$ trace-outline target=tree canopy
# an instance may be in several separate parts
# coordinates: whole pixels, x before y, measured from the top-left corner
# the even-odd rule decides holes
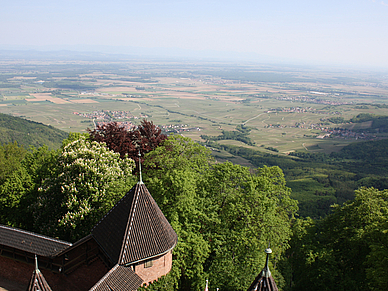
[[[290,256],[291,265],[294,271],[291,291],[292,290],[386,290],[388,286],[388,246],[387,242],[388,224],[388,190],[379,191],[373,188],[361,188],[355,192],[355,198],[341,206],[334,206],[333,213],[318,222],[308,219],[298,221],[294,226],[294,234]]]
[[[104,142],[110,150],[120,153],[120,157],[122,158],[127,155],[137,162],[139,150],[143,155],[153,150],[163,142],[168,137],[161,133],[161,129],[155,126],[152,121],[148,121],[144,119],[138,127],[130,132],[116,122],[112,122],[99,125],[93,130],[87,129],[90,135],[90,139],[99,142]]]
[[[49,235],[58,235],[67,240],[75,240],[89,233],[92,227],[108,210],[112,208],[116,201],[123,196],[133,182],[131,173],[134,166],[134,161],[126,157],[120,159],[119,154],[109,150],[105,145],[94,141],[90,141],[82,135],[80,138],[64,146],[57,160],[57,165],[55,171],[49,179],[45,180],[39,190],[39,196],[34,208],[35,228]]]
[[[178,234],[179,242],[174,251],[174,259],[173,272],[169,275],[180,290],[199,290],[203,288],[203,278],[211,278],[212,282],[223,290],[243,290],[247,288],[263,266],[264,255],[263,251],[271,241],[279,255],[286,250],[291,233],[289,225],[297,209],[296,202],[289,197],[290,191],[285,185],[283,174],[278,167],[265,167],[252,174],[247,168],[229,163],[216,164],[211,157],[210,151],[187,138],[179,136],[168,137],[163,145],[148,154],[145,161],[147,167],[146,184],[160,207]]]

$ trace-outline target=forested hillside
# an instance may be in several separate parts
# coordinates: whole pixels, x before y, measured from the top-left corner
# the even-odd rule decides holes
[[[263,251],[270,243],[274,253],[270,263],[270,268],[280,291],[309,290],[386,290],[388,286],[388,250],[387,246],[388,220],[388,190],[362,187],[362,183],[383,183],[387,170],[379,161],[385,158],[388,145],[386,141],[353,145],[333,156],[296,153],[291,157],[268,156],[235,148],[227,149],[245,156],[258,165],[254,170],[227,162],[216,162],[208,148],[180,135],[164,136],[151,122],[143,121],[139,128],[129,133],[115,123],[84,134],[71,134],[56,151],[45,146],[29,151],[15,143],[0,145],[0,223],[9,225],[74,242],[88,234],[95,223],[139,180],[133,159],[139,159],[138,148],[142,148],[143,181],[180,238],[173,252],[173,267],[169,274],[149,286],[146,290],[203,290],[205,278],[209,280],[213,286],[227,291],[245,290],[261,270],[265,259]],[[320,200],[301,200],[300,205],[318,217],[299,218],[298,202],[292,197],[303,197],[312,190]],[[380,165],[381,174],[371,176],[360,168],[363,164]],[[352,172],[348,164],[357,163],[360,173]],[[321,200],[325,202],[332,211],[320,207]],[[281,166],[290,178],[287,184]],[[286,186],[294,181],[293,192]],[[376,155],[366,155],[366,151],[374,151]],[[346,202],[340,205],[334,202]]]
[[[44,145],[48,146],[50,148],[60,148],[63,139],[67,138],[68,133],[57,129],[56,128],[32,121],[0,113],[0,144],[12,143],[16,141],[19,145],[23,145],[24,147],[29,148],[29,146],[40,147]]]
[[[343,148],[340,152],[331,154],[302,152],[293,152],[288,155],[289,156],[265,153],[252,149],[242,147],[222,145],[212,142],[207,142],[205,145],[214,149],[226,151],[235,156],[243,157],[256,167],[269,166],[278,166],[283,170],[287,184],[292,190],[292,197],[299,201],[299,214],[304,217],[311,217],[316,218],[323,217],[329,213],[331,209],[331,205],[336,203],[341,204],[353,198],[354,196],[354,190],[362,186],[371,187],[382,190],[388,188],[388,163],[387,159],[388,155],[388,138],[383,140],[362,142],[351,144]],[[215,156],[218,157],[217,151],[214,151]]]
[[[361,188],[355,191],[355,198],[349,201],[342,206],[334,205],[332,213],[323,219],[313,220],[309,218],[296,220],[293,226],[293,236],[291,240],[291,247],[287,252],[281,264],[282,273],[286,278],[287,285],[283,290],[324,291],[339,290],[343,291],[352,290],[388,290],[388,190],[379,190],[372,188]]]

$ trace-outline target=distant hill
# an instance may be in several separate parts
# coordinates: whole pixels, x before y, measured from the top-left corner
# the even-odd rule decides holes
[[[10,143],[16,141],[19,145],[23,145],[27,148],[30,146],[39,147],[46,145],[52,149],[59,148],[61,145],[63,140],[68,137],[68,133],[55,128],[51,126],[44,125],[44,124],[31,121],[25,119],[4,114],[0,113],[0,144]]]

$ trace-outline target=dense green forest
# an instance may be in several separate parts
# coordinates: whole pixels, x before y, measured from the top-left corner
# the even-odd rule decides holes
[[[282,273],[286,278],[287,285],[283,290],[388,290],[388,284],[388,190],[379,190],[372,188],[361,188],[355,191],[355,198],[347,202],[342,206],[335,205],[331,214],[320,220],[304,219],[295,220],[293,224],[293,236],[290,242],[290,247],[280,264]]]
[[[68,133],[57,129],[56,128],[32,121],[0,113],[0,144],[12,143],[15,142],[28,148],[29,146],[40,147],[44,145],[48,146],[50,148],[60,148],[63,139],[67,138]]]
[[[221,135],[217,136],[213,136],[201,135],[201,138],[209,142],[209,141],[226,140],[236,140],[244,143],[253,147],[254,143],[248,136],[251,130],[249,127],[246,127],[242,125],[240,125],[236,127],[237,131],[229,131],[223,130]]]
[[[350,144],[337,153],[326,154],[322,153],[296,152],[291,153],[287,156],[265,153],[256,150],[243,147],[224,145],[220,145],[214,142],[203,143],[208,147],[226,151],[236,156],[242,157],[250,161],[255,167],[270,166],[279,166],[283,171],[287,182],[287,186],[292,189],[292,197],[299,201],[299,215],[303,217],[310,217],[317,218],[322,217],[328,214],[331,208],[330,206],[335,203],[341,204],[354,197],[354,191],[362,186],[369,187],[373,187],[380,190],[388,188],[388,179],[387,175],[388,171],[388,139],[364,142]]]
[[[357,123],[370,122],[370,126],[367,128],[363,128],[359,129],[357,128],[353,128],[352,131],[366,132],[373,133],[383,133],[388,131],[388,116],[379,116],[374,114],[366,113],[361,113],[356,116],[353,117],[348,120],[346,120],[342,117],[334,117],[328,118],[328,122],[329,121],[336,124],[353,123]]]
[[[133,160],[137,151],[116,145],[135,144],[145,149],[142,159],[144,182],[178,235],[179,241],[173,253],[173,268],[169,274],[151,285],[147,290],[203,290],[204,277],[221,290],[246,290],[264,265],[264,250],[270,243],[274,253],[270,263],[270,268],[280,290],[333,290],[333,285],[336,290],[386,290],[388,286],[388,203],[388,191],[384,190],[387,170],[385,161],[388,145],[386,140],[354,144],[333,155],[298,153],[285,157],[261,153],[238,147],[224,147],[224,149],[249,159],[257,168],[252,169],[227,162],[217,164],[209,148],[199,144],[179,135],[164,137],[151,123],[143,122],[138,131],[127,135],[113,126],[83,134],[70,134],[59,149],[50,149],[46,146],[27,149],[15,143],[6,143],[0,146],[0,223],[18,227],[74,242],[89,233],[92,226],[138,181]],[[317,199],[304,199],[312,193]]]

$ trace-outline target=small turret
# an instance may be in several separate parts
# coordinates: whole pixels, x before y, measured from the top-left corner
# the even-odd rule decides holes
[[[43,275],[40,271],[38,267],[38,262],[37,255],[35,255],[35,269],[31,278],[28,286],[27,291],[52,291],[52,290],[45,279]]]
[[[265,251],[266,255],[266,261],[265,265],[263,269],[250,286],[247,291],[278,291],[278,289],[269,269],[269,256],[272,252],[273,251],[269,248],[268,247]]]
[[[141,153],[139,148],[139,154],[138,152],[139,160],[139,184],[144,184],[142,180],[142,176],[141,161]]]

